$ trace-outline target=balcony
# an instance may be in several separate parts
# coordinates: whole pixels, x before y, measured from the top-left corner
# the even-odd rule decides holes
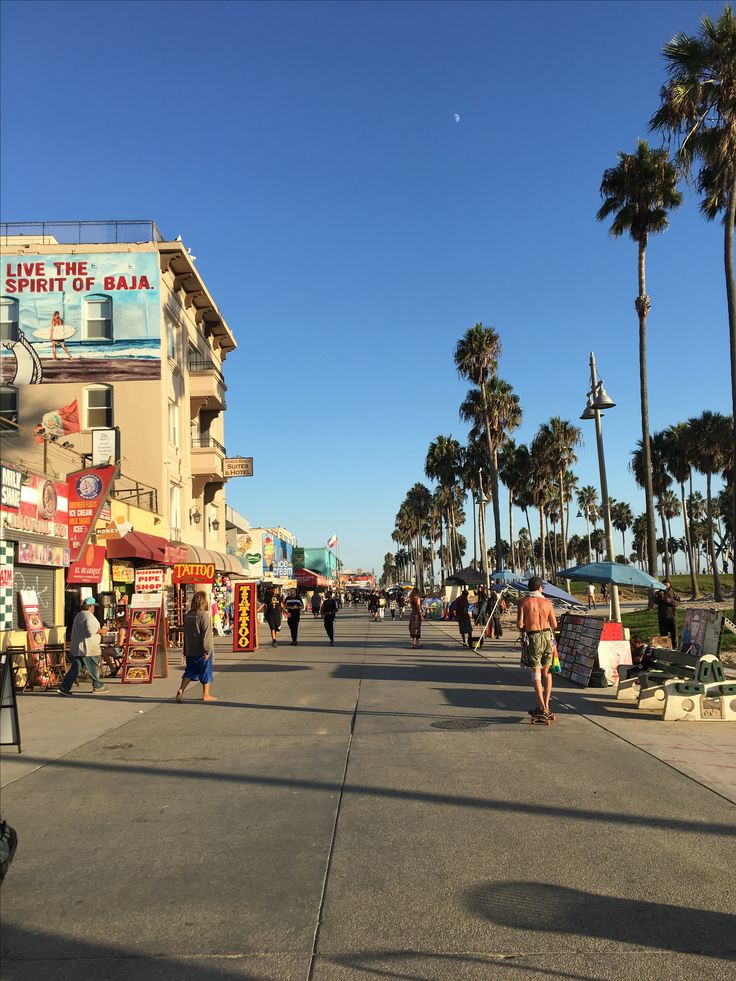
[[[226,455],[226,448],[213,437],[206,435],[192,437],[192,463],[193,497],[198,497],[206,483],[224,481],[223,472],[223,462]]]
[[[190,358],[188,363],[189,375],[191,413],[194,418],[205,405],[208,411],[222,411],[226,409],[225,393],[227,389],[222,375],[218,367],[212,360],[200,358]]]

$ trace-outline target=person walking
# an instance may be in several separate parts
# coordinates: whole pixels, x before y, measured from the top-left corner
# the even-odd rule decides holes
[[[595,594],[595,587],[593,583],[589,583],[586,590],[587,602],[588,609],[596,609]]]
[[[398,593],[396,597],[397,606],[399,619],[403,619],[403,615],[405,604],[405,596],[402,588]]]
[[[391,615],[391,619],[395,620],[396,616],[397,606],[396,594],[394,592],[389,599],[389,610]]]
[[[479,627],[481,634],[479,646],[482,647],[484,642],[486,631],[486,623],[491,608],[494,601],[493,594],[491,594],[492,598],[489,600],[485,587],[481,585],[478,590],[478,595],[474,615],[474,624]]]
[[[489,602],[491,606],[494,610],[492,622],[493,635],[495,639],[500,639],[503,635],[501,615],[506,610],[507,606],[504,594],[504,589],[502,581],[497,581],[493,586]]]
[[[321,600],[319,592],[315,589],[314,593],[312,594],[311,601],[311,608],[313,616],[315,619],[319,617],[321,604]]]
[[[657,608],[659,632],[660,636],[670,636],[673,649],[677,649],[676,608],[681,599],[673,589],[669,580],[664,580],[665,589],[655,592],[654,601]]]
[[[334,624],[337,611],[337,604],[332,594],[332,591],[328,589],[326,597],[322,605],[322,613],[324,621],[324,627],[330,641],[330,645],[334,647]]]
[[[519,602],[517,622],[526,663],[531,672],[533,685],[538,704],[528,713],[539,718],[548,718],[551,714],[549,707],[552,689],[553,632],[557,625],[552,603],[542,595],[542,579],[533,575],[528,582],[529,595]]]
[[[421,648],[421,626],[423,618],[423,614],[421,604],[421,596],[418,589],[414,588],[410,594],[409,605],[410,609],[409,618],[409,634],[412,641],[412,648]]]
[[[460,594],[455,601],[455,616],[458,623],[463,648],[466,646],[466,635],[468,638],[468,646],[472,647],[473,640],[472,636],[473,628],[469,612],[468,588],[464,586]]]
[[[387,603],[385,592],[382,591],[378,598],[378,620],[384,620]]]
[[[292,589],[289,596],[285,602],[287,620],[292,639],[291,642],[294,647],[298,644],[298,632],[301,614],[304,608],[303,602],[297,594],[296,590]]]
[[[93,613],[98,601],[93,597],[88,597],[84,601],[81,609],[74,618],[71,631],[69,656],[71,664],[58,689],[60,695],[69,696],[73,695],[71,689],[82,667],[86,668],[94,693],[104,693],[110,690],[99,678],[99,661],[101,653],[101,637],[107,634],[107,628],[102,625]]]
[[[216,701],[218,699],[210,693],[213,671],[214,637],[207,593],[199,590],[193,596],[189,611],[184,615],[183,628],[184,640],[183,651],[186,661],[186,665],[179,688],[176,693],[175,702],[181,703],[186,689],[191,681],[199,681],[203,687],[202,700],[206,702]]]
[[[265,620],[271,630],[272,643],[273,648],[277,646],[277,637],[282,621],[282,615],[284,611],[282,600],[277,586],[272,586],[258,610],[258,612],[264,612]]]

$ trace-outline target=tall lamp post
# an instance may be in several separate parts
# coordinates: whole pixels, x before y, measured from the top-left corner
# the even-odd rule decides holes
[[[595,356],[591,351],[590,358],[591,388],[588,394],[588,403],[585,410],[581,416],[581,420],[595,419],[598,459],[607,556],[609,562],[615,561],[609,499],[601,423],[601,411],[615,407],[616,403],[612,400],[603,387],[603,381],[597,379]],[[621,618],[618,588],[617,584],[611,583],[611,614],[614,621],[621,622]]]

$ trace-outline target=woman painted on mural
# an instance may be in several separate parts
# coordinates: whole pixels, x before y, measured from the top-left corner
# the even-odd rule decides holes
[[[53,360],[58,360],[57,351],[57,346],[60,346],[63,352],[67,354],[71,361],[72,356],[66,345],[66,338],[73,334],[74,330],[65,326],[59,311],[57,309],[52,316],[49,336],[51,344]]]

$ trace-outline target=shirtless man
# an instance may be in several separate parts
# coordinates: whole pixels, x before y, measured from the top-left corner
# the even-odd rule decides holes
[[[551,714],[549,706],[552,688],[553,630],[558,626],[551,602],[542,596],[542,580],[537,576],[532,576],[528,582],[529,595],[518,603],[517,629],[520,631],[522,643],[526,643],[533,683],[539,706],[529,711],[535,716],[547,717]]]

